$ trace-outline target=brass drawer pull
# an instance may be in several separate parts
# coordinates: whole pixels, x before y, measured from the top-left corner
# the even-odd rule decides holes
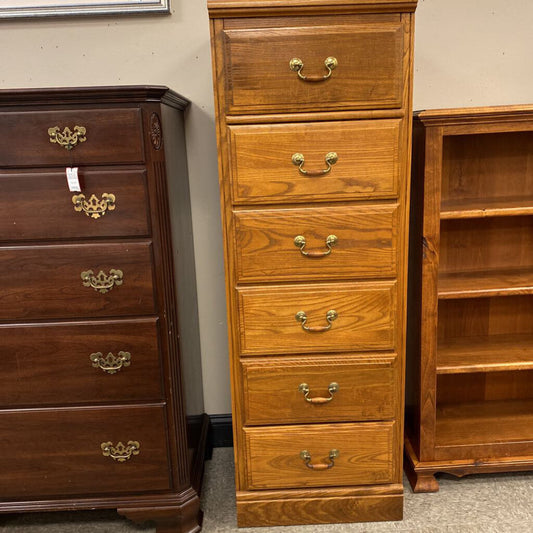
[[[115,447],[111,441],[107,442],[101,443],[101,449],[104,457],[110,457],[118,462],[124,462],[131,458],[134,455],[139,455],[140,451],[140,443],[137,441],[133,441],[129,440],[126,446],[120,440]]]
[[[122,367],[130,366],[131,362],[131,355],[129,352],[119,351],[117,356],[110,352],[105,357],[101,352],[97,352],[90,354],[90,358],[93,367],[102,369],[105,372],[109,374],[114,374],[121,370]]]
[[[334,310],[329,310],[326,314],[327,326],[306,326],[307,318],[305,311],[300,311],[296,313],[295,317],[296,321],[301,322],[301,326],[303,330],[313,333],[318,332],[324,332],[330,330],[332,326],[332,322],[338,318],[338,313]]]
[[[108,211],[112,211],[116,209],[115,200],[115,195],[108,193],[102,193],[102,199],[100,200],[93,194],[87,202],[86,198],[84,194],[80,194],[72,196],[72,201],[74,205],[74,209],[77,213],[83,211],[86,215],[94,219],[97,219],[104,215]]]
[[[338,65],[338,60],[334,57],[327,57],[324,61],[325,68],[328,70],[327,74],[322,76],[306,76],[301,73],[304,67],[304,64],[302,60],[298,58],[294,58],[290,60],[289,66],[291,71],[297,72],[298,77],[304,81],[313,82],[319,82],[324,81],[330,78],[332,72]]]
[[[101,293],[105,293],[111,290],[115,286],[123,285],[123,271],[116,269],[110,269],[108,276],[102,271],[99,272],[97,276],[95,276],[92,270],[85,271],[81,273],[81,278],[83,281],[83,286],[90,287]]]
[[[301,383],[298,388],[299,392],[302,392],[306,401],[312,404],[318,405],[323,404],[330,402],[333,398],[333,394],[339,390],[339,385],[335,382],[331,382],[328,387],[328,391],[331,397],[327,398],[321,397],[309,398],[310,390],[308,383]]]
[[[74,126],[74,133],[67,127],[64,128],[63,132],[60,132],[60,128],[56,126],[48,129],[48,133],[51,143],[56,143],[68,150],[72,150],[78,143],[86,142],[86,128],[82,126]]]
[[[323,257],[328,255],[332,252],[332,247],[336,245],[338,238],[334,235],[329,235],[326,239],[325,243],[327,248],[327,250],[323,252],[315,251],[308,251],[304,250],[307,243],[305,237],[301,235],[299,235],[294,238],[294,245],[299,248],[301,254],[307,257],[314,258]]]
[[[304,175],[312,177],[317,176],[321,176],[327,174],[331,171],[332,166],[338,161],[338,156],[336,152],[328,152],[325,157],[325,161],[327,165],[327,168],[322,170],[309,171],[302,168],[305,162],[304,154],[298,153],[294,153],[292,156],[292,163],[297,166],[300,173]]]
[[[306,467],[310,469],[320,471],[327,470],[333,468],[335,464],[334,460],[339,457],[339,451],[335,449],[331,449],[329,453],[329,463],[323,463],[311,464],[311,454],[306,450],[302,450],[300,453],[300,457],[304,462]]]

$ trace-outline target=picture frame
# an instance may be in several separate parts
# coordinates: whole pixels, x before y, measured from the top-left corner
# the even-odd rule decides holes
[[[170,0],[3,0],[0,4],[0,19],[11,18],[26,18],[56,16],[85,15],[128,14],[166,14],[170,13]]]

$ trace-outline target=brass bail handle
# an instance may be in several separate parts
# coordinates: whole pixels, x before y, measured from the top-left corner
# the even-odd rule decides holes
[[[313,470],[320,471],[329,470],[335,466],[334,460],[339,457],[339,451],[335,449],[331,449],[329,453],[329,463],[321,463],[311,464],[311,460],[312,460],[310,452],[306,450],[302,450],[300,453],[300,458],[303,460],[306,467]]]
[[[98,219],[106,214],[106,212],[115,210],[116,206],[115,204],[116,198],[114,194],[108,193],[103,193],[101,199],[98,199],[96,195],[93,193],[88,201],[84,194],[80,194],[72,196],[72,201],[74,205],[74,210],[77,212],[83,212],[88,216],[94,219]]]
[[[304,175],[310,177],[318,177],[327,174],[331,171],[333,165],[337,163],[338,159],[338,156],[336,152],[328,152],[325,156],[325,162],[328,168],[317,170],[307,170],[303,168],[305,161],[305,156],[301,153],[294,153],[291,159],[293,164],[298,167],[299,172]]]
[[[324,257],[330,255],[332,251],[332,247],[336,245],[338,241],[338,237],[332,234],[327,236],[325,242],[327,249],[326,251],[307,251],[304,249],[307,243],[305,237],[301,235],[296,236],[293,241],[295,246],[299,248],[301,255],[311,258],[317,258]]]
[[[101,443],[101,447],[102,453],[104,457],[109,457],[114,460],[121,463],[125,462],[130,459],[134,455],[139,455],[140,451],[140,443],[137,441],[133,441],[129,440],[126,445],[119,441],[115,446],[111,441]]]
[[[329,310],[326,314],[327,326],[309,326],[306,324],[307,320],[307,316],[305,311],[300,311],[296,313],[295,317],[296,321],[301,323],[302,329],[311,333],[319,333],[324,332],[330,330],[332,326],[332,322],[338,318],[338,313],[334,310]]]
[[[69,127],[65,127],[62,132],[59,126],[48,128],[48,133],[51,143],[56,143],[69,151],[73,149],[79,143],[85,142],[87,140],[86,135],[86,127],[77,125],[72,129],[75,131],[71,131]]]
[[[299,78],[304,81],[309,82],[322,82],[330,78],[333,70],[338,66],[338,61],[335,57],[329,56],[324,61],[324,65],[327,71],[326,75],[317,75],[307,76],[302,74],[304,67],[304,62],[299,58],[292,58],[289,63],[289,67],[291,71],[296,72]]]
[[[306,383],[301,383],[298,388],[299,392],[302,392],[306,401],[312,404],[319,405],[325,404],[331,402],[333,398],[334,393],[338,392],[340,386],[335,382],[331,382],[328,387],[328,391],[330,395],[328,398],[322,397],[309,398],[310,390],[310,386]]]
[[[116,269],[110,269],[108,276],[101,269],[97,275],[94,275],[93,269],[81,273],[81,277],[83,286],[90,287],[101,293],[106,293],[111,290],[115,286],[120,286],[123,282],[123,274],[122,270]]]
[[[131,362],[131,353],[126,351],[119,351],[116,356],[110,351],[106,356],[101,352],[90,353],[90,360],[94,368],[99,368],[103,371],[109,374],[114,374],[121,370],[124,367],[130,366]]]

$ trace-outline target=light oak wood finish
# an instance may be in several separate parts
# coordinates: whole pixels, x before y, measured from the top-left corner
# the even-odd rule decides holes
[[[403,431],[403,403],[407,222],[409,182],[414,1],[326,0],[208,0],[211,28],[225,258],[232,389],[238,524],[242,526],[280,525],[402,519],[401,446]],[[348,453],[341,452],[339,465],[327,469],[331,435],[338,435]],[[299,456],[303,442],[310,447],[322,442],[326,448],[313,451],[314,471]],[[295,57],[303,62],[300,72],[289,67]],[[326,65],[326,58],[334,56],[338,64],[330,71]],[[374,428],[366,442],[353,437]],[[303,382],[308,384],[307,400],[298,388]],[[306,312],[305,324],[298,311]]]
[[[201,432],[201,373],[198,369],[199,344],[183,112],[189,102],[162,86],[0,90],[0,399],[0,513],[113,508],[135,521],[155,520],[158,533],[197,533],[200,529],[199,493],[206,431]],[[99,216],[88,216],[72,199],[80,193],[69,191],[64,167],[79,166],[80,187],[86,201],[111,193],[115,198]],[[75,126],[85,127],[85,140],[68,149],[49,140],[48,128],[75,130]],[[120,269],[121,273],[101,290],[90,274],[107,276]],[[194,393],[195,405],[185,407],[185,394]],[[140,447],[128,450],[130,440]],[[102,449],[102,442],[116,448]],[[178,202],[171,212],[169,202]]]
[[[425,200],[413,204],[411,242],[411,276],[409,360],[413,378],[408,391],[406,450],[408,476],[415,492],[438,491],[435,472],[446,472],[460,476],[471,473],[528,470],[533,468],[532,399],[531,387],[533,354],[532,334],[533,302],[531,191],[532,180],[533,106],[502,107],[425,111],[417,114],[414,131],[413,195]]]

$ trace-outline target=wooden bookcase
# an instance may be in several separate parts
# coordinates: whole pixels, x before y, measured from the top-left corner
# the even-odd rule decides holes
[[[459,476],[474,473],[533,469],[533,105],[426,111],[415,113],[414,127],[408,325],[406,427],[406,470],[414,492],[438,491],[434,473],[444,472]]]

